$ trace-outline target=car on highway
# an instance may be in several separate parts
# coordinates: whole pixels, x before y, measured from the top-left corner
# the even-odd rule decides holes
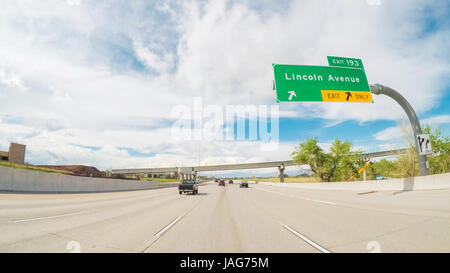
[[[233,180],[230,179],[229,182],[229,184],[233,184]]]
[[[218,186],[225,186],[225,181],[224,180],[220,180],[218,183]]]
[[[196,194],[198,194],[198,186],[195,180],[183,180],[178,186],[179,194],[181,195],[182,193],[189,192],[195,195]]]
[[[248,188],[248,182],[246,181],[241,181],[240,186],[240,188],[245,188],[243,187]]]
[[[218,182],[220,181],[217,179],[215,179],[216,184]]]

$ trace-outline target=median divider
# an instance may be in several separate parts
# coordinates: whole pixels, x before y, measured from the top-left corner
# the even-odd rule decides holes
[[[446,173],[444,174],[439,174],[424,176],[383,180],[379,180],[348,182],[326,182],[304,183],[286,183],[260,182],[257,184],[281,187],[326,190],[343,190],[366,191],[401,191],[424,190],[450,189],[450,173]]]
[[[0,166],[0,191],[27,192],[52,192],[59,193],[82,192],[99,192],[122,191],[140,190],[172,187],[176,187],[178,183],[161,183],[154,181],[128,180],[123,179],[101,178],[85,177],[43,172],[12,168]]]

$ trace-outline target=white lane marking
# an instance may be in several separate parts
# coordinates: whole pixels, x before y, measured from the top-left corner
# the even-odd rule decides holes
[[[155,237],[159,237],[163,234],[174,225],[183,217],[181,216],[178,217],[164,228],[154,235]]]
[[[337,205],[336,203],[332,202],[326,201],[315,199],[304,198],[296,196],[289,195],[277,192],[261,189],[255,189],[263,191],[280,195],[303,200],[315,202],[327,204],[332,205]]]
[[[284,224],[283,225],[284,229],[285,228],[295,235],[303,240],[307,243],[323,253],[331,253],[330,251],[322,247],[305,236],[299,233],[293,229],[288,226]]]
[[[326,204],[335,205],[336,205],[336,203],[327,201],[317,200],[310,200],[312,201]]]
[[[67,216],[80,214],[84,212],[75,212],[77,213],[73,213],[58,215],[44,217],[32,218],[27,219],[13,220],[8,221],[10,222],[17,223],[21,222],[25,222],[39,220],[49,219],[63,217]]]

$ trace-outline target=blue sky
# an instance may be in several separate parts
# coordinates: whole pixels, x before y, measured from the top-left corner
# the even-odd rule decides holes
[[[353,121],[355,120],[344,121],[335,125],[329,126],[330,121],[326,119],[322,119],[280,118],[280,141],[294,141],[303,140],[309,138],[316,138],[323,142],[330,142],[336,139],[351,141],[354,145],[361,146],[368,146],[370,151],[377,150],[376,144],[384,143],[376,140],[375,134],[386,128],[398,126],[398,121],[392,120],[379,120],[363,122]],[[442,135],[450,135],[450,123],[446,122],[440,123],[425,123],[430,118],[440,116],[445,116],[449,114],[450,92],[448,92],[440,101],[438,105],[430,110],[418,115],[419,119],[423,121],[422,126],[429,124],[434,128],[440,127]],[[403,122],[407,121],[406,113]],[[374,95],[374,101],[378,98]]]
[[[391,1],[381,0],[379,6],[365,0],[285,1],[281,4],[270,1],[126,1],[50,0],[38,1],[6,2],[0,13],[0,150],[7,150],[10,141],[27,144],[26,160],[33,164],[87,164],[103,169],[137,167],[152,167],[253,162],[288,159],[294,147],[308,138],[317,138],[325,150],[334,139],[350,140],[356,148],[368,152],[405,147],[400,128],[407,118],[398,105],[387,97],[374,96],[374,104],[316,103],[280,103],[279,145],[270,151],[262,149],[259,141],[177,140],[171,129],[177,118],[173,113],[181,106],[193,111],[193,98],[200,98],[205,106],[216,106],[223,110],[229,105],[277,105],[271,83],[273,78],[272,63],[327,65],[326,55],[362,58],[369,83],[382,83],[402,93],[415,109],[421,122],[441,128],[443,134],[448,135],[450,131],[450,61],[450,26],[448,16],[450,8],[448,1]],[[250,175],[273,175],[275,170],[255,170],[238,173]],[[291,168],[287,174],[296,174],[299,168]]]

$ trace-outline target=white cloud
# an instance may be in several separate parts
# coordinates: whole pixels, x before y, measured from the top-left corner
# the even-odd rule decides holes
[[[422,126],[429,125],[433,125],[446,124],[450,123],[450,115],[438,115],[440,116],[436,116],[422,120],[421,123]]]
[[[363,1],[294,1],[279,8],[279,3],[253,8],[251,2],[234,3],[225,1],[185,2],[162,1],[157,8],[149,8],[146,1],[134,1],[125,5],[113,2],[63,1],[28,1],[3,3],[0,15],[0,144],[5,147],[10,140],[28,144],[29,161],[43,163],[87,163],[104,168],[195,164],[198,160],[198,142],[174,142],[170,137],[170,114],[173,106],[190,100],[195,96],[201,96],[205,104],[275,104],[275,93],[272,89],[272,63],[326,65],[326,55],[358,57],[363,59],[369,81],[383,83],[400,91],[411,103],[418,113],[423,113],[437,104],[448,84],[450,65],[448,54],[443,48],[449,44],[449,30],[447,26],[428,34],[423,32],[424,25],[423,8],[430,6],[427,14],[435,20],[436,25],[446,25],[446,8],[439,2],[424,3],[417,1],[385,1],[379,6],[369,6]],[[333,124],[350,119],[361,121],[383,119],[398,120],[405,114],[391,99],[375,96],[375,104],[348,104],[311,103],[281,104],[280,115],[285,117],[326,118]],[[282,143],[277,152],[262,153],[257,142],[205,142],[201,143],[201,161],[209,164],[288,159],[293,143]],[[129,68],[133,58],[158,74],[136,71]],[[127,147],[144,153],[155,152],[155,157],[137,157],[118,147]],[[429,122],[449,121],[446,116]],[[79,146],[101,147],[97,151]],[[20,121],[16,122],[7,121],[6,117]]]
[[[381,141],[386,141],[399,139],[404,138],[405,134],[402,129],[403,128],[407,130],[406,134],[412,134],[409,123],[405,120],[399,123],[399,126],[389,127],[375,134],[374,135],[375,139]],[[420,122],[422,128],[428,125],[434,126],[442,124],[450,123],[450,115],[440,115],[436,116],[422,120]]]
[[[437,49],[440,44],[449,44],[448,29],[428,36],[420,34],[423,23],[417,13],[423,5],[417,2],[392,1],[379,7],[369,6],[362,1],[317,1],[311,2],[297,1],[292,3],[284,14],[270,13],[263,17],[240,3],[227,8],[223,0],[207,3],[202,12],[193,8],[187,19],[183,18],[186,22],[178,51],[180,55],[179,74],[190,86],[203,89],[206,97],[210,98],[218,92],[230,94],[222,100],[232,102],[240,101],[255,101],[262,103],[274,101],[274,92],[268,87],[272,78],[271,63],[309,64],[326,65],[326,55],[332,55],[361,57],[365,65],[369,81],[382,83],[395,88],[407,98],[419,113],[428,110],[435,105],[447,84],[444,75],[448,74],[450,68],[447,53]],[[385,97],[374,97],[375,104],[353,104],[350,108],[348,104],[316,103],[291,104],[288,108],[297,108],[298,115],[309,117],[322,117],[334,120],[345,120],[352,119],[364,121],[378,119],[397,119],[403,116],[402,110],[391,100]],[[433,92],[423,92],[423,90],[433,90]]]
[[[8,73],[4,70],[0,68],[0,84],[3,84],[7,86],[8,87],[16,88],[16,90],[23,90],[26,88],[23,84],[22,79],[17,75],[13,73]]]
[[[152,52],[151,50],[145,47],[139,42],[134,42],[133,44],[137,57],[149,67],[160,73],[166,73],[173,69],[174,58],[173,55],[166,52],[161,56]]]
[[[401,127],[389,127],[375,134],[374,136],[376,140],[384,141],[394,139],[403,137],[402,136],[402,132],[400,128]]]

